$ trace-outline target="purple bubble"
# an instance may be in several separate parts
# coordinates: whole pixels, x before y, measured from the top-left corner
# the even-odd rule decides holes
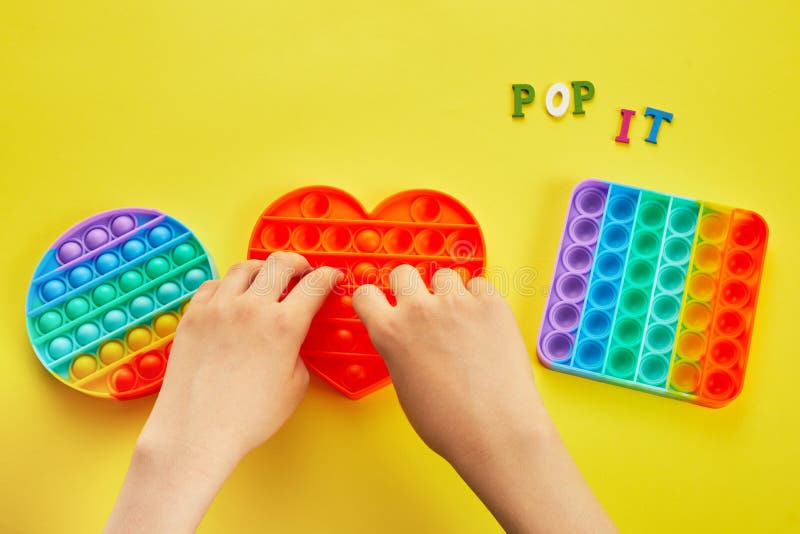
[[[549,315],[549,319],[552,326],[557,329],[565,331],[571,331],[577,326],[580,319],[580,311],[575,305],[561,302],[551,308]]]
[[[101,246],[107,242],[109,237],[107,231],[102,228],[97,227],[93,228],[87,232],[84,238],[84,242],[86,246],[89,250],[93,250]]]
[[[590,244],[595,242],[599,232],[599,228],[595,220],[587,217],[579,217],[572,221],[569,228],[569,232],[570,236],[574,241],[585,244]]]
[[[557,280],[556,289],[557,293],[562,299],[573,302],[582,300],[585,296],[587,283],[585,277],[573,274],[566,274]]]
[[[576,195],[575,204],[576,209],[583,214],[594,217],[598,216],[603,210],[605,206],[605,196],[602,191],[594,188],[589,188],[581,191]]]
[[[110,226],[111,231],[114,235],[118,237],[134,229],[136,225],[136,223],[133,217],[126,215],[122,215],[115,218],[112,222]]]
[[[76,241],[67,241],[60,246],[57,255],[59,262],[63,264],[68,263],[80,257],[83,251],[83,247]]]
[[[578,245],[572,245],[565,250],[562,258],[564,266],[571,271],[579,273],[583,273],[588,272],[593,260],[592,253],[590,249],[584,246]]]
[[[552,361],[559,362],[569,359],[572,351],[573,343],[571,336],[560,332],[552,332],[547,335],[543,341],[542,348],[545,357]]]

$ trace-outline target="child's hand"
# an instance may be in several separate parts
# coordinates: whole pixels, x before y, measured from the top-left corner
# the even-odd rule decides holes
[[[130,469],[117,504],[107,527],[109,531],[188,531],[196,526],[220,485],[242,457],[274,434],[294,410],[307,391],[308,373],[298,353],[312,318],[342,274],[333,268],[321,268],[311,272],[308,262],[298,254],[275,252],[265,261],[249,261],[233,266],[223,280],[206,282],[195,294],[177,331],[163,385],[152,412],[139,438]],[[283,301],[279,299],[291,280],[303,276]]]
[[[427,290],[417,270],[406,264],[395,268],[388,278],[398,304],[392,307],[379,287],[362,285],[353,296],[353,305],[369,332],[371,340],[386,361],[400,402],[413,427],[430,447],[448,460],[508,531],[532,531],[602,532],[615,530],[572,461],[543,406],[536,390],[528,354],[509,305],[485,278],[473,278],[465,286],[458,274],[449,268],[436,271],[432,281],[433,295]]]

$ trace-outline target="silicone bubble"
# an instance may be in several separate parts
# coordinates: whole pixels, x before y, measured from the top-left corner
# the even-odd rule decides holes
[[[766,226],[751,219],[737,220],[732,229],[732,235],[733,241],[736,245],[747,248],[753,248],[761,244],[766,238]]]
[[[673,266],[668,266],[668,267],[661,269],[658,275],[658,285],[661,290],[668,293],[674,293],[682,291],[685,283],[685,273],[680,269]]]
[[[571,356],[573,345],[573,339],[567,334],[555,331],[545,337],[543,345],[544,356],[552,361],[559,362],[566,360]]]
[[[605,207],[605,194],[600,190],[596,188],[588,188],[580,191],[575,198],[575,206],[578,212],[591,217],[596,217],[602,213]]]
[[[707,304],[696,301],[686,303],[684,310],[684,323],[688,328],[700,331],[705,330],[711,320],[711,307]]]
[[[346,276],[331,293],[313,319],[300,353],[309,370],[321,376],[325,381],[350,398],[360,398],[391,382],[382,359],[370,342],[365,329],[352,307],[352,293],[358,285],[369,283],[381,287],[390,303],[396,303],[395,297],[389,288],[389,273],[398,265],[409,264],[417,269],[429,291],[432,274],[442,268],[454,269],[464,281],[483,271],[485,249],[478,222],[461,203],[445,194],[426,190],[403,191],[384,200],[370,213],[347,192],[328,187],[308,187],[292,191],[275,200],[256,219],[249,243],[248,259],[265,260],[272,251],[290,248],[304,254],[313,268],[328,266],[342,270]]]
[[[112,271],[118,267],[120,262],[118,257],[116,254],[109,252],[104,252],[97,257],[95,261],[95,268],[100,275],[106,274]]]
[[[611,280],[617,279],[622,275],[624,258],[620,254],[613,252],[604,252],[595,259],[595,271],[598,276]]]
[[[635,202],[630,198],[626,196],[613,196],[608,204],[607,211],[607,215],[616,221],[624,223],[632,220],[636,207]]]
[[[291,240],[291,230],[287,225],[278,223],[266,225],[261,233],[261,242],[264,247],[269,250],[282,250],[287,248]]]
[[[590,286],[588,298],[589,302],[594,306],[598,308],[607,308],[612,306],[616,300],[617,296],[617,291],[614,285],[606,282],[598,282]]]
[[[584,244],[591,244],[596,242],[599,232],[599,226],[595,219],[588,217],[579,217],[570,222],[569,229],[570,237],[576,242]]]
[[[136,221],[131,215],[121,215],[114,218],[111,223],[110,229],[114,236],[119,237],[133,230],[136,226]]]
[[[734,251],[726,258],[726,269],[733,275],[741,277],[749,277],[752,273],[755,267],[755,263],[752,257],[749,253],[742,251]]]
[[[675,364],[672,373],[671,383],[672,387],[679,391],[690,393],[694,392],[697,388],[699,382],[700,374],[699,368],[693,363],[683,361]]]
[[[430,196],[421,196],[412,202],[410,209],[411,217],[414,221],[425,223],[430,223],[439,221],[442,215],[442,206],[438,200]]]
[[[581,300],[585,297],[586,291],[586,280],[585,278],[575,274],[565,274],[556,281],[556,291],[560,298],[564,300],[573,302]]]
[[[653,232],[638,232],[633,239],[632,246],[632,252],[640,257],[650,259],[655,257],[659,254],[660,241],[659,237]]]
[[[698,332],[686,331],[678,337],[677,352],[681,358],[691,361],[698,361],[704,352],[706,345],[704,336]]]
[[[670,328],[662,324],[655,324],[648,328],[645,340],[646,346],[652,351],[658,353],[662,353],[672,348],[674,340],[673,330]]]
[[[159,225],[150,230],[148,237],[148,242],[152,248],[158,247],[170,241],[173,236],[171,229],[167,226],[163,225]]]
[[[170,265],[167,259],[159,256],[153,258],[148,261],[145,267],[145,272],[148,278],[152,280],[160,277],[166,274],[170,271]]]
[[[146,247],[143,241],[139,239],[131,239],[123,245],[121,250],[122,256],[126,261],[130,262],[134,260],[146,252]]]
[[[655,298],[653,302],[653,308],[652,313],[654,319],[667,323],[668,322],[673,322],[678,319],[681,303],[677,297],[671,295],[663,294]]]
[[[393,228],[385,233],[383,244],[386,251],[391,254],[406,254],[412,251],[414,241],[413,234],[404,228]]]
[[[570,331],[577,327],[580,317],[580,310],[574,304],[566,303],[559,303],[550,309],[549,319],[554,328],[566,331]]]
[[[611,327],[611,317],[609,314],[599,310],[592,310],[587,313],[584,319],[583,328],[583,332],[591,337],[599,338],[607,336],[609,334]]]
[[[726,236],[728,221],[727,217],[717,213],[711,213],[703,216],[700,221],[698,231],[701,239],[705,241],[715,243],[721,241]]]
[[[414,248],[420,255],[435,256],[442,254],[445,244],[445,237],[443,233],[436,230],[426,229],[417,234],[414,240]]]
[[[142,349],[149,349],[163,370],[164,351],[175,330],[178,314],[168,311],[183,308],[196,288],[215,272],[203,247],[184,225],[163,213],[153,210],[131,208],[97,214],[67,230],[52,246],[37,266],[28,294],[27,308],[29,336],[37,357],[48,370],[69,386],[95,397],[134,398],[158,391],[163,373],[137,373]]]
[[[54,279],[47,282],[42,286],[41,293],[42,299],[46,301],[51,301],[65,294],[67,290],[66,284],[60,279]]]
[[[630,315],[638,315],[646,313],[649,302],[649,295],[639,289],[630,288],[623,291],[620,298],[619,310]]]
[[[322,235],[322,246],[326,251],[335,252],[339,252],[347,250],[351,248],[353,241],[352,233],[346,227],[338,226],[332,226],[327,228],[326,228]]]
[[[381,245],[382,235],[374,229],[366,228],[357,232],[354,242],[355,248],[357,251],[371,253],[378,251]]]
[[[573,272],[580,273],[585,273],[589,271],[592,263],[592,251],[587,247],[580,245],[573,245],[566,248],[563,255],[562,260],[564,267]]]
[[[612,376],[619,378],[627,379],[632,378],[635,372],[636,362],[636,355],[631,349],[625,348],[618,348],[609,352],[606,363],[606,371]]]
[[[717,315],[716,324],[716,328],[724,335],[733,337],[739,335],[744,329],[746,325],[745,319],[740,312],[732,309],[727,309],[722,311]]]
[[[88,283],[93,279],[94,273],[90,268],[84,265],[80,265],[71,270],[68,278],[70,286],[77,288]]]
[[[84,244],[88,250],[94,250],[107,243],[109,239],[108,232],[104,228],[96,227],[89,230],[84,237]]]
[[[628,243],[629,234],[627,229],[621,224],[609,224],[603,231],[601,238],[601,242],[608,250],[617,251],[623,249]]]
[[[58,250],[57,257],[60,263],[65,264],[71,262],[80,257],[83,252],[83,248],[81,244],[76,241],[67,241],[60,246]]]
[[[89,354],[83,354],[76,357],[73,361],[71,368],[72,375],[77,379],[81,379],[86,377],[96,371],[98,366],[95,357]]]
[[[652,230],[659,230],[663,225],[666,219],[666,209],[661,203],[654,201],[647,201],[640,204],[637,219],[642,225]]]
[[[300,209],[303,216],[309,218],[323,218],[328,216],[331,211],[331,203],[327,194],[312,192],[303,197],[300,204]]]
[[[697,300],[706,301],[710,301],[714,294],[715,290],[715,282],[713,278],[707,274],[700,273],[692,276],[688,282],[688,292],[691,297]]]
[[[575,354],[575,365],[583,369],[595,371],[599,370],[603,365],[605,349],[603,345],[594,340],[587,340],[582,342],[577,346]]]
[[[716,340],[712,345],[710,349],[710,355],[714,363],[722,367],[730,367],[736,364],[740,359],[743,353],[743,349],[734,339],[722,338]]]
[[[733,307],[742,307],[748,304],[750,295],[749,289],[745,284],[738,280],[733,279],[723,282],[721,289],[721,294],[723,302]]]
[[[672,210],[669,216],[668,228],[672,233],[680,236],[684,236],[693,233],[695,229],[697,220],[697,214],[688,208],[679,208]]]
[[[629,283],[638,286],[645,286],[650,284],[653,279],[654,273],[654,269],[652,263],[646,260],[638,259],[633,259],[629,261],[626,273],[626,278]]]
[[[701,244],[696,247],[694,255],[694,264],[699,269],[708,272],[714,272],[719,268],[721,260],[721,251],[717,246],[708,244]]]
[[[642,359],[639,368],[639,378],[644,382],[648,384],[655,385],[663,384],[666,379],[669,367],[669,361],[666,356],[657,354],[646,354]]]
[[[735,380],[728,370],[721,369],[717,369],[708,373],[704,381],[703,390],[704,394],[716,400],[726,400],[730,398],[734,395],[736,387]]]
[[[65,315],[71,320],[74,320],[88,313],[91,307],[88,301],[82,297],[76,297],[69,300],[66,304],[64,308]]]
[[[626,317],[616,321],[613,332],[613,337],[616,342],[623,345],[634,345],[641,341],[642,337],[642,326],[640,322],[632,318]]]
[[[672,237],[667,240],[664,245],[664,258],[673,263],[680,264],[684,263],[689,260],[691,253],[691,242],[686,239],[678,237]]]
[[[137,372],[143,379],[152,380],[160,376],[165,368],[165,362],[163,358],[156,353],[148,353],[139,358],[136,367]]]

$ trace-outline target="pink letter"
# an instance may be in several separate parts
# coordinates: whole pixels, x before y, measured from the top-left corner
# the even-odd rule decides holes
[[[625,109],[624,108],[620,110],[622,117],[619,135],[615,138],[615,142],[628,144],[630,140],[628,136],[629,129],[632,118],[635,114],[635,110]]]

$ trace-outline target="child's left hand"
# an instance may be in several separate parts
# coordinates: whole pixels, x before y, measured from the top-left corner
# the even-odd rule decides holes
[[[233,266],[223,280],[206,282],[195,294],[177,330],[161,392],[137,443],[129,471],[116,506],[107,526],[107,531],[187,531],[195,528],[220,485],[243,456],[273,435],[293,412],[305,394],[309,378],[308,372],[297,354],[313,317],[342,274],[333,268],[322,268],[312,271],[307,261],[299,254],[275,252],[265,261],[252,260]],[[303,276],[296,286],[280,303],[280,297],[292,279]]]

